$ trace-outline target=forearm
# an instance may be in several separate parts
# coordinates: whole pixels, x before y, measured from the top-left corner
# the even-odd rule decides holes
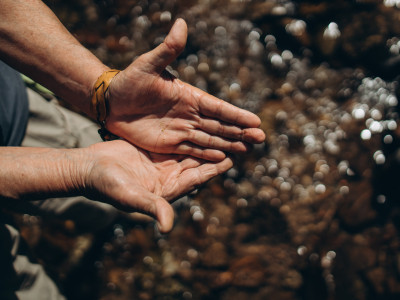
[[[13,67],[44,85],[62,98],[89,114],[90,114],[89,104],[91,96],[91,90],[96,79],[108,68],[103,64],[88,50],[81,45],[67,30],[47,6],[39,0],[0,0],[0,58]]]
[[[0,201],[5,201],[5,199],[26,199],[31,200],[59,196],[68,196],[78,194],[83,184],[82,176],[85,165],[85,159],[82,160],[82,149],[61,149],[39,148],[15,147],[0,147]]]

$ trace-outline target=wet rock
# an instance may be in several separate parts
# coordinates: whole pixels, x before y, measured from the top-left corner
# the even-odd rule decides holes
[[[202,253],[202,257],[201,260],[203,265],[207,267],[224,267],[228,265],[229,260],[229,256],[227,252],[226,246],[223,243],[219,242],[214,242]]]
[[[367,245],[354,245],[349,249],[349,253],[348,253],[350,261],[352,262],[352,267],[356,269],[357,270],[364,270],[369,269],[376,265],[377,259],[377,255],[376,251],[372,249]]]
[[[260,265],[260,261],[258,257],[254,256],[246,256],[232,262],[230,269],[230,271],[233,275],[232,285],[239,287],[257,287],[264,283],[265,277],[265,272],[264,268]]]
[[[291,271],[290,269],[283,281],[282,286],[291,289],[296,290],[300,288],[303,282],[303,279],[301,274],[297,271],[292,269]]]
[[[396,75],[400,51],[399,11],[393,1],[366,0],[360,1],[267,1],[246,2],[233,0],[211,1],[63,1],[56,0],[49,3],[82,43],[90,48],[105,64],[123,69],[136,57],[161,43],[176,16],[183,17],[188,22],[189,36],[186,49],[169,68],[174,75],[233,104],[258,113],[268,140],[254,151],[236,157],[235,166],[228,174],[201,187],[197,195],[190,195],[188,206],[182,205],[177,211],[176,226],[170,234],[163,236],[154,233],[153,227],[120,226],[93,238],[93,256],[82,256],[90,247],[75,235],[75,226],[45,228],[41,223],[22,231],[38,257],[55,273],[59,272],[66,278],[76,277],[74,290],[91,290],[92,294],[99,293],[106,299],[322,299],[370,299],[372,290],[378,296],[395,297],[399,292],[398,224],[399,214],[396,200],[374,196],[376,192],[370,182],[374,175],[382,179],[399,177],[395,168],[381,169],[383,173],[375,173],[376,163],[392,160],[385,150],[398,147],[399,118],[394,90],[395,84],[376,77],[381,61],[394,62],[391,72]],[[82,271],[77,277],[65,266],[79,243],[77,264],[95,262],[101,284],[78,280],[93,276]],[[381,184],[382,193],[395,199],[394,186]],[[327,255],[336,252],[335,259]],[[389,132],[379,132],[383,128]]]
[[[155,288],[155,292],[156,296],[160,297],[161,295],[162,297],[175,296],[173,297],[181,296],[185,290],[185,289],[179,281],[170,278],[166,278],[162,283],[163,284],[156,284]]]
[[[231,272],[227,271],[222,272],[216,271],[207,271],[209,272],[204,272],[203,276],[206,278],[202,279],[207,281],[210,288],[214,290],[219,290],[226,287],[231,286],[232,281],[233,279],[233,275]],[[198,276],[197,278],[199,279],[202,277]]]
[[[338,212],[341,219],[345,225],[350,227],[357,228],[361,226],[364,226],[376,219],[377,215],[376,211],[372,207],[371,202],[372,192],[369,187],[362,183],[352,184],[352,190],[344,199],[341,204],[342,204]]]
[[[232,243],[237,244],[245,243],[257,237],[257,233],[255,232],[253,227],[251,225],[242,223],[235,226],[234,229],[233,233],[234,235]]]
[[[388,292],[391,294],[395,295],[399,295],[400,293],[400,283],[398,279],[392,276],[391,275],[388,279],[387,277],[388,287]]]
[[[386,271],[382,268],[375,268],[367,272],[367,277],[369,281],[373,288],[374,292],[378,295],[383,295],[386,289],[385,284]]]

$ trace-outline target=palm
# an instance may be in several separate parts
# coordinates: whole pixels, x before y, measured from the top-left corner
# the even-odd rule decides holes
[[[172,31],[164,43],[154,50],[143,55],[117,76],[110,87],[110,115],[107,125],[110,131],[149,151],[160,153],[167,153],[186,154],[210,160],[222,160],[225,156],[224,152],[244,152],[247,148],[244,142],[256,143],[264,141],[264,133],[258,129],[261,120],[253,114],[237,108],[173,77],[164,68],[176,57],[183,48],[186,41],[186,26],[180,25]]]
[[[88,196],[111,203],[116,206],[122,208],[146,213],[156,217],[164,227],[165,232],[172,226],[171,216],[173,212],[167,201],[171,201],[194,189],[211,178],[228,170],[232,165],[230,158],[218,163],[203,163],[196,159],[180,155],[169,155],[153,154],[137,148],[122,139],[111,142],[96,144],[91,147],[95,162],[88,171],[87,183],[91,191]]]

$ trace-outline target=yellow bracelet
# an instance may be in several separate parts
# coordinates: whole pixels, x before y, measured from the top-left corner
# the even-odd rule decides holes
[[[97,121],[101,127],[99,133],[103,140],[110,140],[117,136],[111,134],[105,127],[106,123],[106,119],[108,115],[109,111],[109,105],[108,100],[106,96],[107,91],[112,80],[120,71],[118,70],[112,69],[107,71],[106,71],[99,77],[94,85],[93,91],[93,95],[91,101],[91,109],[92,113],[96,116]]]

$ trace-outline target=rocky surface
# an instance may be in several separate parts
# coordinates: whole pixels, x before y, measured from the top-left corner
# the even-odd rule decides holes
[[[139,55],[161,43],[176,17],[183,17],[189,25],[189,37],[186,50],[169,69],[174,75],[223,99],[260,115],[268,139],[248,154],[238,157],[233,169],[176,203],[176,226],[170,234],[162,236],[155,232],[153,224],[136,224],[123,218],[109,228],[97,233],[84,234],[76,230],[73,221],[55,221],[26,215],[14,217],[35,253],[71,299],[319,299],[396,299],[400,296],[399,211],[399,171],[400,163],[396,69],[400,62],[399,2],[394,0],[332,1],[144,1],[86,0],[82,1],[48,1],[50,6],[80,41],[111,67],[123,68]]]

